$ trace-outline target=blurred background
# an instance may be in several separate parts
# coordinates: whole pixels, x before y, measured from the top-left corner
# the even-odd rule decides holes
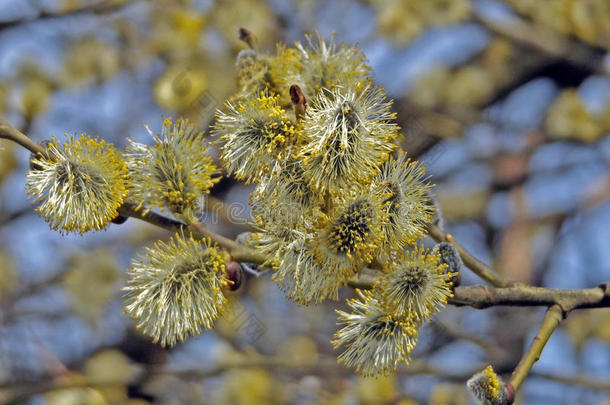
[[[214,112],[234,90],[234,56],[246,46],[238,40],[237,28],[246,27],[257,36],[260,50],[274,52],[277,41],[291,43],[314,31],[364,50],[378,83],[389,91],[405,135],[403,146],[410,156],[424,161],[436,185],[448,231],[479,258],[512,278],[552,288],[586,288],[610,279],[610,1],[606,0],[358,0],[238,0],[228,1],[182,0],[0,0],[0,115],[37,141],[81,131],[125,147],[127,136],[149,143],[143,123],[157,131],[164,116],[186,116],[207,129]],[[499,373],[510,373],[538,328],[545,309],[496,308],[485,310],[449,307],[423,329],[412,364],[388,378],[359,379],[338,363],[329,341],[336,328],[335,310],[354,292],[345,288],[340,301],[302,308],[284,298],[267,274],[247,281],[216,328],[170,350],[152,345],[122,313],[121,286],[133,252],[168,233],[134,220],[83,237],[63,236],[49,230],[27,201],[23,183],[29,153],[0,140],[0,404],[323,404],[471,404],[463,385],[469,376],[491,362]],[[610,404],[610,309],[573,312],[552,337],[519,394],[519,404]],[[249,187],[224,178],[211,192],[231,205],[233,221],[226,221],[226,215],[207,215],[207,225],[231,238],[247,229]],[[480,283],[465,270],[462,284]]]

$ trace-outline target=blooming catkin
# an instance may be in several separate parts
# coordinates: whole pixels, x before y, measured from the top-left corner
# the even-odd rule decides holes
[[[200,333],[202,328],[210,329],[219,315],[226,301],[222,289],[228,285],[224,277],[224,262],[220,253],[209,239],[196,240],[191,237],[178,234],[167,242],[159,241],[134,260],[128,272],[128,279],[124,288],[127,314],[134,320],[141,331],[163,346],[172,346],[178,341],[184,341],[188,336]]]
[[[214,132],[220,146],[221,158],[228,173],[240,180],[258,183],[250,198],[256,231],[248,240],[274,271],[273,279],[288,298],[302,305],[338,298],[340,289],[367,267],[381,270],[380,277],[369,292],[360,292],[357,299],[348,301],[350,311],[338,311],[341,327],[332,343],[343,350],[338,359],[364,376],[389,373],[408,358],[415,344],[419,326],[435,312],[443,308],[452,293],[451,273],[439,254],[418,247],[437,211],[431,199],[432,189],[423,165],[410,160],[398,145],[399,129],[384,90],[374,84],[363,54],[354,47],[340,47],[317,36],[304,45],[297,42],[294,47],[279,46],[276,56],[264,55],[252,49],[242,51],[238,57],[237,68],[238,89],[222,111],[217,111]]]
[[[361,91],[339,88],[333,91],[322,91],[312,101],[306,112],[303,124],[305,143],[299,157],[306,169],[305,175],[312,189],[322,193],[340,193],[355,185],[368,185],[373,177],[379,173],[379,166],[388,158],[389,154],[395,147],[394,141],[398,133],[398,127],[393,121],[395,115],[390,112],[390,102],[386,101],[384,93],[380,88],[369,86]]]
[[[167,209],[188,221],[194,217],[200,197],[206,193],[221,178],[215,177],[216,169],[211,157],[204,154],[207,148],[204,142],[204,134],[186,120],[181,119],[174,122],[168,118],[163,123],[161,133],[156,135],[147,127],[145,127],[155,142],[152,146],[132,141],[128,149],[127,158],[131,180],[130,185],[130,196],[137,203],[138,207],[148,210],[156,207],[162,210]]]
[[[418,320],[426,320],[434,313],[445,307],[448,298],[452,297],[451,280],[452,274],[446,272],[446,264],[440,263],[440,256],[422,247],[416,247],[406,254],[397,256],[395,260],[389,263],[385,272],[374,285],[373,292],[378,298],[382,306],[389,312],[398,317],[412,317]]]
[[[332,342],[335,348],[343,347],[343,352],[338,356],[338,360],[349,367],[353,367],[358,374],[365,376],[382,375],[395,371],[399,363],[408,363],[410,353],[414,348],[417,341],[417,331],[416,326],[412,319],[401,319],[385,312],[376,299],[369,293],[358,290],[358,299],[347,300],[353,312],[336,311],[339,315],[339,323],[344,326],[335,334]]]
[[[26,173],[27,193],[31,196],[38,199],[41,204],[35,209],[55,231],[83,233],[92,230],[99,230],[108,225],[110,221],[118,215],[117,211],[127,192],[127,168],[120,155],[111,144],[107,144],[102,140],[91,138],[84,134],[79,136],[69,135],[63,145],[53,138],[48,144],[46,155],[33,158],[31,162],[32,168]]]
[[[382,241],[381,227],[386,221],[386,212],[383,206],[384,196],[374,190],[368,190],[362,193],[350,193],[332,201],[333,205],[328,214],[320,214],[317,224],[315,244],[322,265],[328,266],[330,262],[351,262],[356,267],[364,263],[371,263]]]
[[[287,297],[302,305],[306,305],[312,302],[318,303],[327,298],[337,299],[339,288],[354,274],[351,265],[342,266],[338,265],[324,266],[320,264],[305,238],[300,238],[289,244],[282,255],[281,260],[275,269],[276,271],[273,277]]]
[[[468,389],[481,405],[506,405],[508,394],[505,385],[490,365],[488,366],[482,371],[472,376],[467,382]]]
[[[306,97],[311,98],[316,97],[320,91],[333,90],[338,87],[349,88],[359,91],[363,89],[371,83],[370,68],[366,63],[366,59],[363,53],[355,47],[338,46],[333,39],[326,41],[322,36],[307,36],[307,43],[296,42],[294,47],[278,46],[277,54],[271,61],[271,66],[270,70],[272,81],[282,95],[283,99],[289,100],[288,92],[291,85],[298,84]]]
[[[286,111],[279,105],[279,95],[273,95],[265,90],[251,95],[234,103],[227,102],[225,111],[217,111],[214,133],[223,143],[221,147],[221,157],[226,169],[238,179],[253,182],[259,182],[264,174],[269,173],[283,147],[291,142],[296,132],[295,124],[288,118]]]
[[[397,158],[392,157],[382,165],[380,174],[373,181],[371,187],[383,189],[387,194],[386,205],[388,220],[382,227],[384,239],[383,249],[401,250],[414,243],[425,233],[425,225],[431,221],[434,213],[428,197],[431,186],[427,181],[424,167],[420,164],[409,159],[405,153],[399,153]]]

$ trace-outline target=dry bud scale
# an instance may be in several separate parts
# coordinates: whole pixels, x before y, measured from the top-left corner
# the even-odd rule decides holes
[[[423,166],[410,160],[398,145],[399,129],[384,90],[374,83],[363,54],[354,47],[342,46],[317,36],[291,47],[279,46],[276,54],[264,54],[251,47],[237,55],[237,91],[217,113],[212,133],[219,148],[224,171],[238,179],[257,184],[251,198],[255,231],[248,240],[274,270],[273,279],[288,298],[302,305],[338,298],[339,289],[366,267],[373,265],[381,273],[373,289],[348,301],[349,311],[338,311],[341,326],[332,343],[343,350],[338,360],[365,376],[390,373],[409,358],[417,340],[418,328],[434,313],[442,309],[451,295],[451,274],[442,251],[429,251],[420,246],[428,224],[436,218],[431,186]],[[43,201],[38,210],[54,229],[83,232],[102,228],[117,215],[117,208],[125,201],[146,212],[152,209],[166,210],[188,224],[196,220],[197,202],[218,180],[212,159],[206,155],[205,136],[186,121],[167,119],[157,135],[147,127],[154,144],[131,143],[123,157],[105,144],[86,138],[70,139],[63,148],[52,142],[48,159],[39,157],[28,175],[28,191]],[[243,275],[240,266],[208,240],[197,240],[189,235],[178,234],[167,242],[157,242],[132,261],[125,290],[126,311],[142,332],[163,345],[171,345],[212,326],[226,304],[225,290],[237,288]]]

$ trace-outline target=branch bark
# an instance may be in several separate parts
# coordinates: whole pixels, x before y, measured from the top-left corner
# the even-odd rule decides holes
[[[495,306],[513,306],[528,307],[557,305],[566,313],[574,309],[597,308],[610,307],[610,283],[605,283],[593,288],[565,290],[531,286],[523,284],[515,285],[511,287],[499,288],[481,285],[471,286],[459,286],[454,289],[454,297],[448,300],[448,304],[458,307],[469,306],[478,309],[484,309]],[[348,281],[348,285],[353,288],[364,289],[371,289],[374,281],[369,279],[357,278]]]
[[[582,289],[564,290],[530,286],[522,284],[506,288],[497,288],[486,286],[456,286],[454,296],[448,303],[457,306],[470,306],[478,309],[482,309],[494,306],[548,306],[557,305],[566,313],[574,309],[591,308],[610,307],[610,283],[606,283],[594,288]]]
[[[266,259],[254,249],[241,245],[226,237],[212,231],[203,224],[198,222],[188,225],[179,221],[174,220],[153,212],[145,212],[142,210],[136,210],[134,206],[128,203],[124,203],[119,209],[120,216],[135,218],[156,226],[163,228],[171,232],[178,232],[183,231],[190,232],[196,238],[210,238],[223,248],[227,250],[234,260],[241,262],[250,262],[260,264],[264,263]]]
[[[475,16],[475,20],[483,24],[492,31],[497,34],[528,47],[532,48],[551,57],[564,59],[574,64],[588,68],[595,72],[604,72],[603,62],[604,52],[583,42],[570,39],[560,34],[556,33],[545,27],[540,26],[521,18],[516,17],[507,22],[501,23],[479,16]]]
[[[46,149],[42,146],[34,141],[26,135],[17,129],[12,126],[7,122],[1,119],[0,120],[0,138],[10,140],[22,146],[27,149],[31,152],[35,154],[39,154],[43,155],[46,154]]]
[[[41,11],[35,18],[23,18],[6,21],[0,21],[0,30],[15,27],[22,24],[44,20],[55,19],[59,18],[89,14],[108,14],[117,11],[134,2],[134,0],[127,0],[123,2],[111,1],[102,1],[95,4],[86,5],[72,10],[64,11]]]
[[[541,353],[550,337],[563,318],[565,314],[560,305],[552,305],[547,311],[541,326],[530,347],[519,362],[514,371],[511,378],[510,383],[515,391],[518,389],[529,373],[535,362],[539,360]]]

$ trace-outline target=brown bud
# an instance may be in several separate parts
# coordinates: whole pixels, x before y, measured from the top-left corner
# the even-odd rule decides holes
[[[241,27],[240,27],[238,31],[239,33],[239,39],[247,44],[250,48],[254,49],[254,45],[256,40],[255,36],[248,29]]]
[[[506,397],[506,404],[509,405],[513,404],[515,399],[515,390],[511,383],[508,382],[503,385],[505,385]]]
[[[226,265],[225,274],[226,279],[229,281],[229,291],[236,291],[241,286],[242,282],[244,276],[242,267],[239,263],[235,261],[231,261]]]
[[[295,113],[297,120],[301,120],[305,114],[307,104],[307,100],[299,86],[295,84],[290,86],[289,93],[293,104]]]

